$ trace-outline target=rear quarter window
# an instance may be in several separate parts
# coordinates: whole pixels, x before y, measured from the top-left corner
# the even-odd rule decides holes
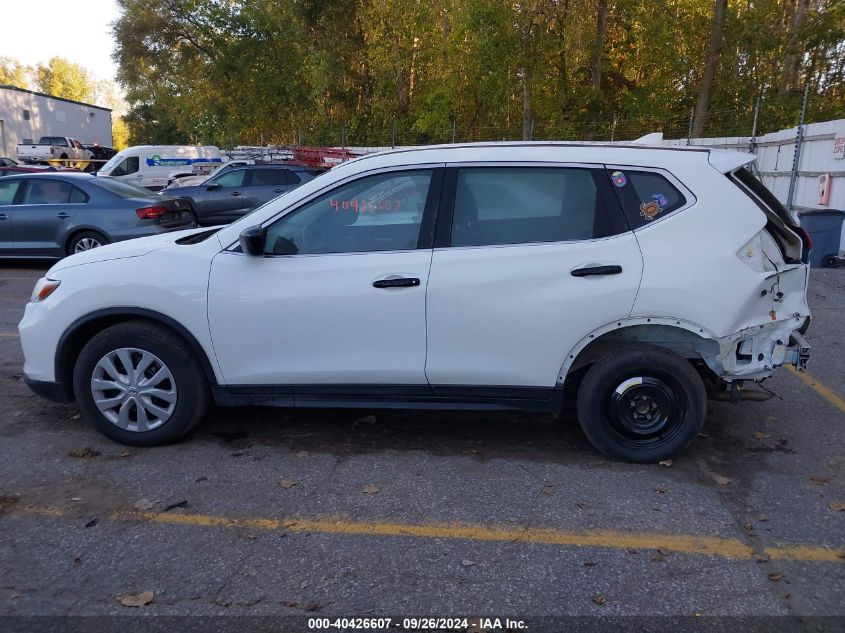
[[[683,207],[688,203],[683,193],[665,176],[658,172],[632,169],[632,170],[610,168],[607,172],[630,227],[636,229],[662,218]]]

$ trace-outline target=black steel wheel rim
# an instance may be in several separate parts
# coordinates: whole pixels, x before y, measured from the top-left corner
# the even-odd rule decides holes
[[[665,443],[675,436],[682,426],[687,414],[687,403],[685,393],[677,381],[672,376],[647,373],[634,373],[612,383],[605,398],[605,417],[614,435],[625,445],[640,448],[656,447]]]

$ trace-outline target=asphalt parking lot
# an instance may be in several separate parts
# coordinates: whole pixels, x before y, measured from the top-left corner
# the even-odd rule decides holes
[[[21,379],[22,356],[15,329],[34,282],[47,265],[0,264],[0,615],[294,615],[304,631],[306,617],[490,616],[540,620],[544,616],[840,616],[812,621],[811,630],[842,630],[845,614],[845,345],[845,270],[812,271],[811,302],[815,319],[807,337],[814,349],[808,376],[783,370],[766,384],[780,397],[760,403],[711,402],[707,423],[694,446],[670,465],[641,466],[610,462],[590,447],[574,421],[535,415],[319,410],[304,412],[268,409],[215,409],[187,441],[160,449],[128,449],[104,439],[83,421],[74,406],[55,405],[31,395]],[[126,607],[118,598],[152,592],[149,605]]]

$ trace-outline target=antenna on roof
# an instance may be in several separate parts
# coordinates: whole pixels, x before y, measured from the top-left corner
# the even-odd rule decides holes
[[[638,144],[659,144],[663,139],[663,132],[654,132],[645,135],[631,142]]]

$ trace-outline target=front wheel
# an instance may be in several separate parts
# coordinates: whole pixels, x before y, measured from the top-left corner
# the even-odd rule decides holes
[[[696,437],[704,422],[707,406],[706,391],[701,377],[689,361],[664,348],[647,345],[636,345],[621,349],[593,364],[586,374],[579,388],[577,406],[579,421],[586,436],[596,448],[611,457],[629,462],[652,463],[676,456]]]
[[[74,392],[85,417],[104,435],[120,443],[139,446],[149,446],[169,443],[188,433],[204,414],[209,402],[209,391],[201,366],[184,342],[167,329],[146,321],[131,321],[111,326],[94,336],[83,348],[74,367]]]

